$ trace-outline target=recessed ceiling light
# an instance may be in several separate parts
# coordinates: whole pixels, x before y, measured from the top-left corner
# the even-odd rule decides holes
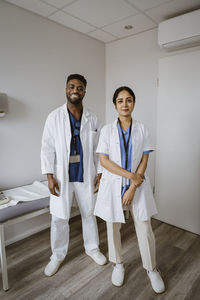
[[[131,25],[127,25],[123,27],[125,28],[123,29],[129,30],[133,29],[133,26]]]

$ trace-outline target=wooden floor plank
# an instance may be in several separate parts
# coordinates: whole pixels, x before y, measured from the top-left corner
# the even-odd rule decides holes
[[[50,300],[63,300],[67,299],[72,300],[127,300],[175,300],[200,300],[200,237],[196,235],[154,219],[152,221],[152,226],[155,233],[157,248],[157,264],[162,273],[167,289],[165,293],[161,295],[156,295],[151,288],[148,277],[144,269],[143,269],[133,222],[130,218],[122,227],[122,235],[123,257],[125,264],[125,281],[123,286],[119,288],[112,285],[111,280],[111,275],[113,267],[111,262],[104,266],[98,266],[85,254],[83,246],[81,223],[81,219],[78,215],[70,221],[70,242],[68,255],[57,274],[49,278],[44,276],[43,271],[45,266],[48,262],[51,254],[50,248],[49,229],[41,232],[7,247],[7,255],[10,290],[6,292],[0,289],[0,299],[3,300]],[[100,247],[103,253],[108,254],[106,227],[105,223],[98,218],[98,225],[100,236]]]

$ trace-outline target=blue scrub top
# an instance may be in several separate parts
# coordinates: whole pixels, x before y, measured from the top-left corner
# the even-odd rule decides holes
[[[117,125],[120,142],[121,160],[121,162],[122,168],[127,169],[125,168],[126,160],[126,154],[124,146],[124,140],[123,142],[122,132],[123,132],[125,139],[125,140],[127,144],[130,128],[130,126],[126,131],[122,129],[119,123]],[[131,172],[132,164],[132,142],[130,137],[128,147],[128,156],[127,171]],[[122,198],[124,194],[127,191],[130,186],[130,181],[129,179],[125,179],[126,184],[122,184],[121,195]],[[153,150],[151,150],[143,152],[143,154],[148,154]]]
[[[79,120],[76,120],[69,110],[68,110],[72,128],[73,134],[75,137],[76,142],[76,146],[77,154],[81,155],[80,156],[80,162],[74,163],[69,163],[69,181],[72,182],[83,182],[83,151],[81,142],[80,138],[81,116]],[[70,151],[70,156],[73,155],[75,155],[75,147],[73,142],[73,138],[71,138]]]

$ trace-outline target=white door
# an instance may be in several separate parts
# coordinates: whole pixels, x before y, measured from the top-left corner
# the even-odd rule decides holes
[[[200,234],[200,50],[191,52],[184,53],[163,58],[159,62],[159,82],[157,112],[157,133],[156,162],[155,195],[159,213],[156,217],[165,222],[198,234]]]

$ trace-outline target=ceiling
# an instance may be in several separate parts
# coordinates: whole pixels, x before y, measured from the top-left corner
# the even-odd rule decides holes
[[[7,2],[11,3],[51,20],[96,39],[107,43],[157,27],[160,22],[175,16],[200,8],[200,0],[4,0]],[[125,26],[133,27],[130,29],[125,29]]]

